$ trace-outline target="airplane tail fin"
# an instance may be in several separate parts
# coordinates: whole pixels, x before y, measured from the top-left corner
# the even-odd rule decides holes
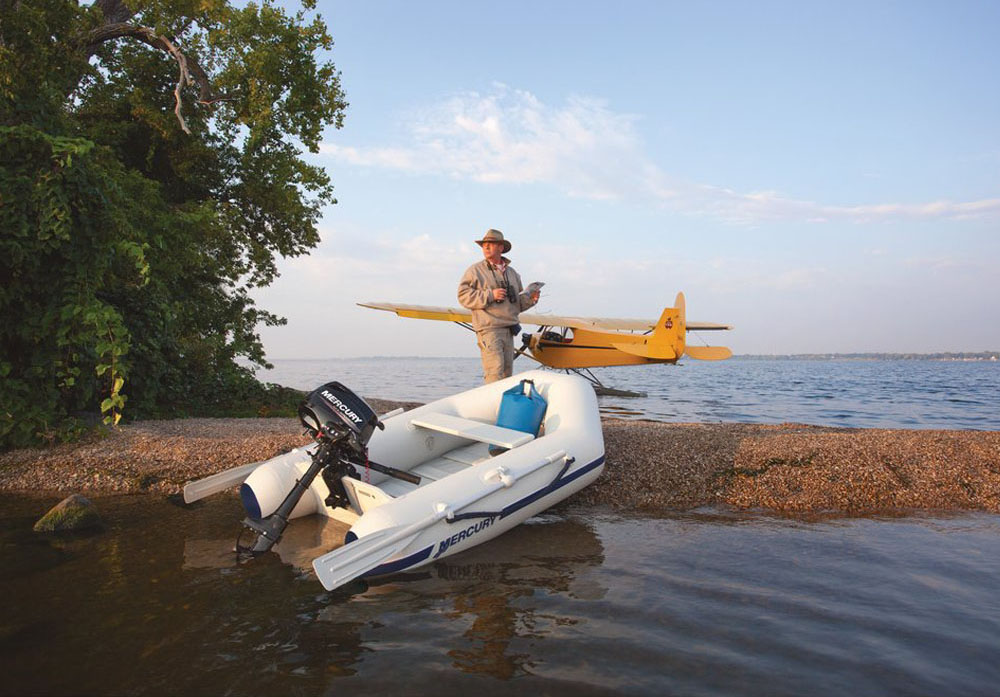
[[[674,362],[684,355],[697,360],[723,360],[733,356],[730,348],[719,346],[692,346],[687,344],[686,334],[689,329],[697,330],[704,329],[730,329],[729,325],[723,325],[704,323],[696,323],[690,327],[686,319],[686,305],[683,293],[678,293],[673,306],[665,308],[649,336],[640,343],[628,343],[614,344],[615,348],[631,354],[654,360]]]
[[[631,354],[654,360],[669,361],[674,362],[685,353],[686,335],[685,302],[683,293],[678,293],[673,307],[668,307],[664,309],[651,334],[641,343],[631,343],[613,344],[618,349]]]
[[[673,360],[680,358],[684,354],[686,347],[686,305],[683,293],[679,292],[675,299],[674,306],[665,308],[662,313],[652,333],[649,343],[650,357]]]
[[[686,341],[686,334],[689,329],[698,330],[730,329],[731,326],[705,323],[695,323],[692,327],[687,323],[684,293],[678,293],[673,306],[664,309],[651,334],[640,343],[621,343],[612,345],[621,351],[653,360],[674,362],[684,355],[697,360],[723,360],[733,356],[730,348],[719,346],[689,346]]]

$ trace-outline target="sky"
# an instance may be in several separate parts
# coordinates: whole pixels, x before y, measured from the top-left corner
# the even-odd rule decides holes
[[[406,319],[356,306],[363,300],[455,306],[458,278],[482,255],[475,241],[489,228],[501,229],[514,246],[508,256],[524,281],[546,282],[537,311],[563,315],[655,318],[683,290],[689,320],[731,323],[733,332],[689,335],[690,343],[725,343],[737,354],[983,351],[1000,349],[1000,46],[1000,2],[939,2],[609,2],[604,1],[410,2],[320,0],[318,8],[336,43],[331,53],[349,102],[343,129],[327,129],[319,152],[306,157],[331,175],[338,203],[325,208],[319,227],[323,242],[308,256],[280,261],[281,278],[252,294],[259,305],[288,319],[287,326],[259,328],[269,359],[371,356],[477,356],[474,336],[454,324]]]

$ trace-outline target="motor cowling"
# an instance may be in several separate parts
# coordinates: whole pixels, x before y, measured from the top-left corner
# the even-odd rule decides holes
[[[339,382],[334,381],[323,385],[310,393],[300,406],[298,412],[301,422],[315,439],[343,440],[360,455],[364,454],[365,449],[376,427],[382,427],[373,409],[360,397]]]

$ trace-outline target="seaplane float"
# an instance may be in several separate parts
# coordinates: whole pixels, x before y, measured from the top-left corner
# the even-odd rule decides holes
[[[185,485],[184,500],[189,503],[241,483],[240,496],[247,515],[243,523],[257,537],[252,545],[241,549],[251,556],[263,554],[279,541],[290,519],[314,514],[330,516],[350,525],[343,544],[314,559],[312,565],[323,587],[330,591],[358,577],[382,576],[414,569],[488,541],[582,489],[596,479],[604,467],[604,444],[596,396],[587,381],[575,375],[536,369],[406,411],[400,410],[379,417],[363,399],[338,382],[329,382],[310,393],[299,407],[299,418],[314,442],[266,461],[238,467]]]

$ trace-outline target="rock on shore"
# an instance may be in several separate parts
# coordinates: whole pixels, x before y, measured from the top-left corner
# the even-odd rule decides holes
[[[35,532],[61,532],[86,530],[102,527],[102,521],[94,506],[90,500],[78,494],[72,494],[61,501],[36,522],[33,528]]]
[[[919,510],[963,510],[1000,512],[1000,431],[941,431],[826,428],[796,424],[674,424],[604,418],[603,423],[607,460],[601,479],[575,496],[574,501],[642,511],[683,510],[711,504],[786,512],[892,513]],[[263,460],[309,442],[296,419],[187,419],[130,423],[90,442],[8,452],[0,455],[0,491],[45,495],[85,492],[96,494],[152,492],[163,494],[179,493],[185,482],[249,462]],[[378,413],[413,405],[370,399]]]

